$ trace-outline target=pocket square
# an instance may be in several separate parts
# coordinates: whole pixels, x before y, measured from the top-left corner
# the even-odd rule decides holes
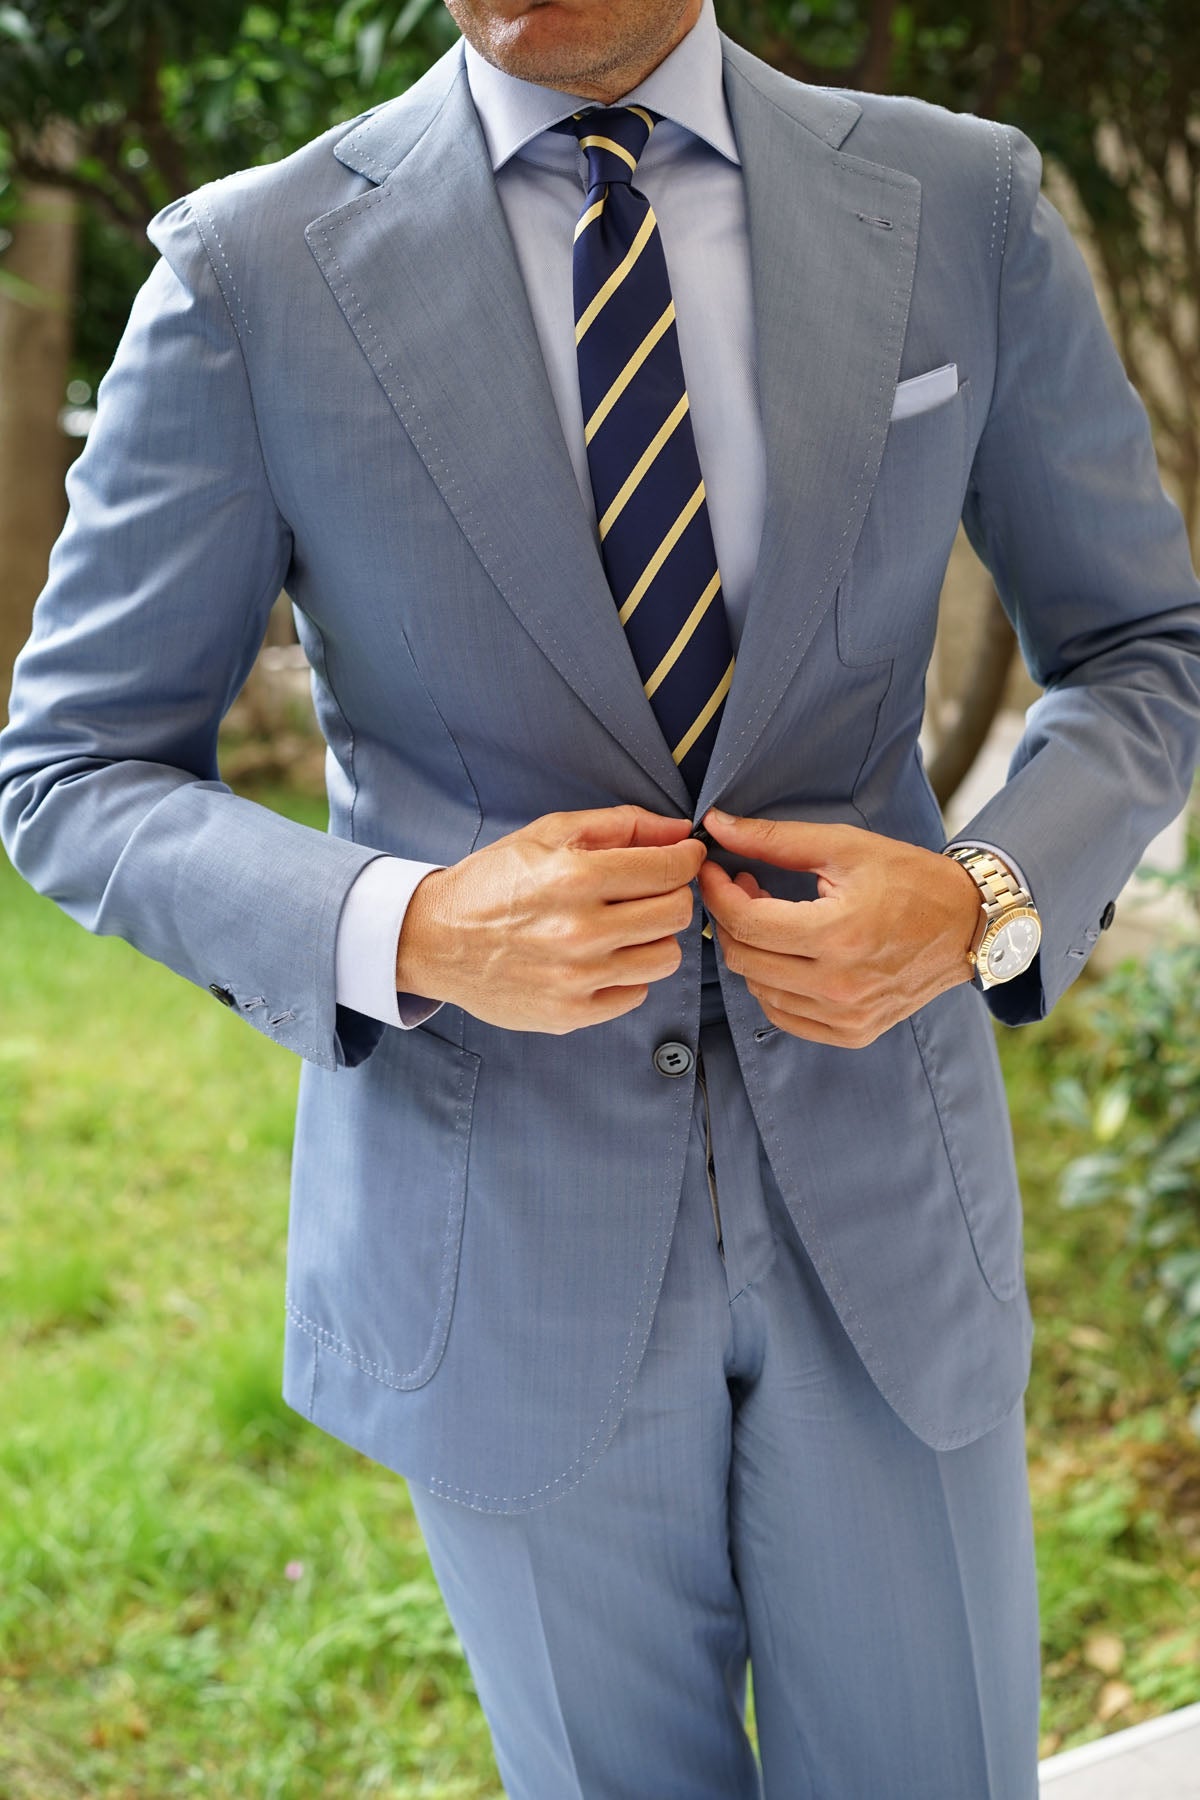
[[[949,363],[912,378],[900,382],[896,388],[891,420],[896,421],[931,409],[952,398],[958,390],[957,364]]]

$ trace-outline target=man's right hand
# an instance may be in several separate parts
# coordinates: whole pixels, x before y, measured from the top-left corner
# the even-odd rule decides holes
[[[510,1029],[562,1034],[631,1012],[645,1000],[651,982],[673,975],[682,959],[678,936],[692,920],[694,900],[691,884],[706,856],[688,821],[630,806],[547,815],[421,881],[409,902],[397,949],[397,990],[457,1005],[485,1022]]]

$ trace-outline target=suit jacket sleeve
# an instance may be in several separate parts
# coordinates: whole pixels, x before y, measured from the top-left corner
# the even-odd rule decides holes
[[[324,1067],[360,1060],[377,1042],[383,1027],[335,1004],[335,943],[344,896],[375,852],[306,828],[236,796],[218,779],[217,728],[251,666],[289,565],[292,539],[267,483],[233,311],[237,295],[222,292],[186,201],[161,214],[150,234],[163,255],[137,300],[112,369],[101,387],[97,421],[67,484],[72,508],[15,677],[8,728],[0,739],[0,834],[18,870],[92,932],[118,934],[191,981],[216,991],[259,1030]]]
[[[996,377],[970,480],[963,519],[970,539],[991,572],[1031,673],[1046,691],[1031,710],[1004,788],[956,836],[999,844],[1020,864],[1041,911],[1045,935],[1038,960],[1026,976],[988,992],[995,1015],[1014,1025],[1043,1015],[1080,971],[1099,936],[1101,911],[1130,877],[1148,843],[1184,806],[1200,739],[1200,597],[1179,512],[1161,489],[1147,418],[1104,325],[1086,267],[1062,220],[1040,193],[1040,157],[1029,141],[1014,131],[1014,175],[1000,281]]]

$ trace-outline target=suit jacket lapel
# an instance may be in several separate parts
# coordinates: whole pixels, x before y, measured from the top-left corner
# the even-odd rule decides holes
[[[306,236],[336,300],[436,485],[502,595],[561,676],[677,809],[689,810],[688,795],[641,688],[574,479],[528,304],[469,91],[460,48],[400,99],[381,108],[335,146],[338,159],[377,185],[310,224]],[[782,699],[831,600],[861,528],[881,459],[903,346],[916,250],[921,189],[913,177],[839,152],[861,109],[849,98],[793,86],[725,39],[726,90],[745,175],[768,486],[764,533],[735,675],[700,802],[705,807],[728,789]]]
[[[759,558],[731,690],[699,804],[704,808],[729,787],[779,704],[831,600],[856,541],[871,496],[884,446],[905,334],[916,252],[921,187],[911,176],[847,156],[838,148],[861,111],[854,101],[818,90],[794,88],[726,40],[726,90],[746,180],[760,391],[767,460],[767,501]]]
[[[674,810],[691,808],[687,792],[646,699],[605,576],[593,530],[582,505],[460,55],[456,49],[401,99],[379,110],[335,146],[340,161],[378,184],[307,227],[306,239],[344,315],[442,496],[497,588],[560,675],[665,794]]]

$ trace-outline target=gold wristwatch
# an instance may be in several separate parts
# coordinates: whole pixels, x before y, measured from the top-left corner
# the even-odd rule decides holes
[[[948,848],[944,853],[960,863],[972,877],[980,891],[982,911],[981,931],[967,955],[975,971],[976,984],[985,990],[1023,974],[1031,965],[1040,947],[1042,932],[1040,918],[1030,894],[1023,888],[1007,865],[991,850],[962,843]]]

